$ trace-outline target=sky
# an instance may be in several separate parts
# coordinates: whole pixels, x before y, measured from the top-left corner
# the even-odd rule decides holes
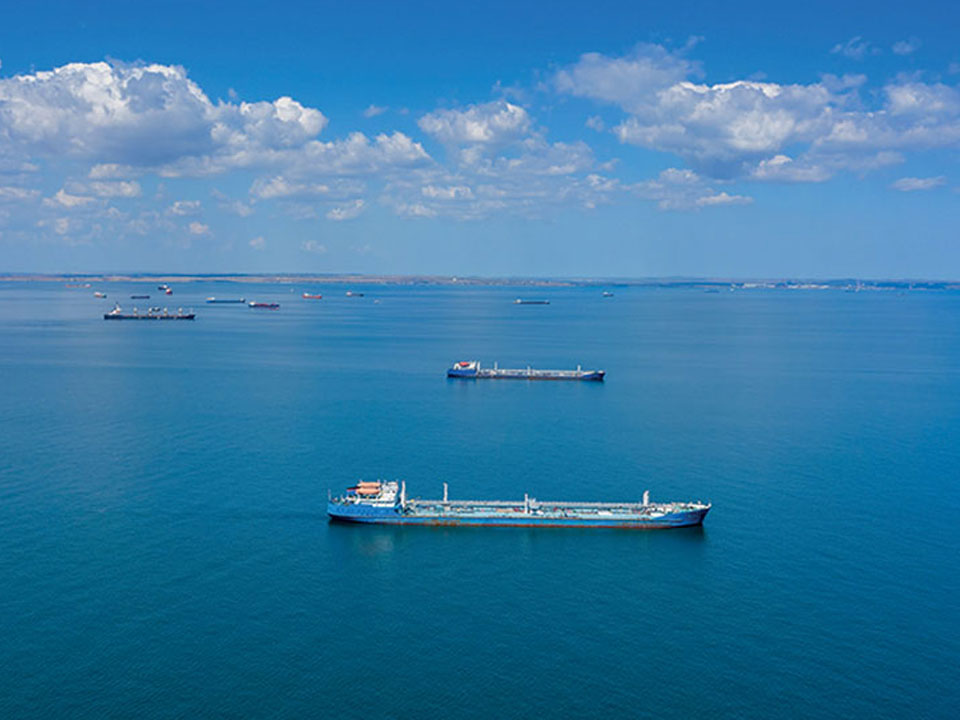
[[[608,277],[834,277],[960,279],[960,6],[950,2],[606,2],[353,2],[215,3],[41,2],[10,6],[0,27],[0,272],[340,273]]]

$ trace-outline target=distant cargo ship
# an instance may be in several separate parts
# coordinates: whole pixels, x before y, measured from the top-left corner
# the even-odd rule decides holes
[[[141,294],[143,295],[132,295],[131,294],[130,299],[149,299],[151,295],[145,294]]]
[[[245,298],[234,299],[230,298],[224,298],[222,299],[214,297],[206,297],[206,303],[211,304],[245,304],[246,302]]]
[[[345,294],[348,297],[364,297],[364,293],[362,292],[347,291]]]
[[[700,526],[711,507],[710,503],[692,502],[652,503],[646,491],[641,502],[579,502],[539,501],[525,494],[522,501],[466,500],[449,500],[446,482],[442,500],[407,499],[405,483],[393,481],[362,481],[347,489],[344,495],[329,499],[327,513],[332,520],[346,522],[403,525],[466,526],[626,528],[631,529],[661,529]]]
[[[524,299],[518,298],[514,300],[514,304],[521,305],[550,305],[550,300]]]
[[[139,313],[136,309],[131,313],[124,313],[118,304],[114,309],[103,315],[104,320],[194,320],[196,315],[192,312],[184,313],[181,307],[176,313],[169,313],[166,309],[160,310],[160,308],[151,308],[145,313]]]
[[[107,297],[107,294],[99,291],[94,292],[94,297],[102,299]]]
[[[261,309],[278,310],[280,307],[279,303],[254,302],[252,301],[248,303],[250,308]]]
[[[482,368],[478,361],[459,361],[447,370],[447,376],[451,378],[474,379],[515,379],[538,380],[570,380],[603,381],[605,376],[605,370],[584,370],[579,366],[574,370],[540,370],[529,367],[522,369],[512,369],[500,368],[495,364],[493,368]]]
[[[303,300],[304,299],[322,299],[322,295],[320,294],[312,294],[304,292],[302,295]]]

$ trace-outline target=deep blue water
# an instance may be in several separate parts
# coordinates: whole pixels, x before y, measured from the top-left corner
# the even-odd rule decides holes
[[[346,299],[342,286],[180,284],[164,304],[192,306],[200,313],[196,323],[106,323],[99,314],[144,286],[116,283],[78,291],[55,284],[0,283],[0,717],[529,717],[535,715],[649,717],[956,717],[960,691],[960,293],[726,292],[624,288],[605,301],[597,289],[372,287],[365,298]],[[598,530],[389,528],[328,525],[325,498],[357,478],[405,478],[412,495],[438,496],[446,480],[454,497],[631,500],[649,488],[655,499],[708,499],[715,503],[703,529],[644,532]],[[443,369],[459,358],[542,367],[596,366],[609,371],[606,384],[448,381]],[[280,301],[279,313],[202,304],[210,294]],[[550,306],[514,306],[517,294],[550,298]],[[323,291],[323,301],[300,300],[304,289]]]

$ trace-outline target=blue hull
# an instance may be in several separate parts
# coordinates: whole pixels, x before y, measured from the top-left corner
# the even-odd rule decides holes
[[[593,371],[585,372],[575,376],[566,374],[552,374],[547,371],[540,371],[536,374],[527,375],[517,371],[501,371],[485,369],[481,371],[473,370],[461,370],[453,368],[447,371],[447,378],[472,379],[506,379],[529,380],[553,380],[576,381],[604,381],[605,371]]]
[[[674,513],[647,520],[638,519],[604,518],[541,517],[516,513],[509,516],[460,516],[433,514],[405,514],[395,507],[375,507],[360,505],[347,505],[330,501],[327,512],[331,520],[343,522],[400,525],[510,527],[570,527],[587,528],[662,529],[688,527],[701,525],[709,509]]]

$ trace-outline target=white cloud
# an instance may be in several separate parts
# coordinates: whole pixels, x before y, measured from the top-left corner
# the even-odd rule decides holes
[[[254,213],[253,201],[245,202],[231,198],[217,188],[212,188],[210,192],[212,196],[218,200],[218,208],[224,211],[242,217],[248,217]]]
[[[613,185],[605,181],[597,182],[597,164],[590,148],[584,143],[550,143],[537,134],[515,140],[502,146],[499,154],[468,149],[455,155],[457,166],[455,172],[435,167],[398,177],[388,184],[383,200],[401,216],[411,218],[449,217],[461,220],[479,220],[498,213],[542,218],[548,210],[563,207],[579,207],[589,209],[609,202],[615,191]]]
[[[250,193],[261,199],[270,199],[302,195],[322,195],[330,192],[330,187],[325,184],[316,184],[294,183],[281,176],[277,176],[270,178],[262,178],[255,181]]]
[[[660,45],[639,44],[633,52],[623,57],[615,58],[596,53],[588,53],[581,56],[575,64],[556,73],[553,78],[554,87],[562,93],[618,105],[630,112],[638,112],[647,107],[655,94],[689,78],[699,76],[701,72],[699,64],[686,59],[681,52],[672,52]]]
[[[902,40],[898,41],[892,46],[892,50],[895,54],[903,56],[912,54],[920,48],[922,44],[918,38],[914,37],[911,37],[907,40]]]
[[[429,218],[436,217],[438,213],[434,210],[421,203],[400,203],[395,208],[397,214],[403,217],[414,218]]]
[[[137,198],[144,193],[137,178],[151,173],[165,178],[204,177],[244,170],[253,173],[249,202],[215,195],[219,210],[247,218],[258,201],[282,201],[280,212],[314,218],[320,210],[332,219],[348,219],[367,207],[371,193],[387,194],[391,206],[404,215],[477,218],[504,211],[533,216],[555,206],[595,207],[613,192],[584,178],[600,169],[589,147],[583,142],[549,143],[522,106],[503,100],[438,110],[420,117],[419,129],[448,146],[447,168],[433,160],[417,140],[399,131],[370,136],[357,132],[326,141],[317,138],[327,124],[325,115],[286,96],[271,102],[240,102],[233,93],[228,101],[212,101],[181,67],[155,64],[75,63],[54,69],[0,80],[0,165],[26,167],[33,158],[48,166],[86,163],[88,182],[65,185],[61,199],[49,199],[58,206],[89,207],[88,215],[106,208],[101,198]],[[129,232],[176,231],[175,217],[199,218],[200,201],[176,200],[161,190],[144,203],[167,203],[167,209],[156,217],[129,218],[125,222]],[[374,116],[386,109],[372,104],[367,115]]]
[[[363,113],[364,117],[368,118],[372,118],[380,115],[386,112],[389,109],[385,106],[379,106],[372,104],[366,108]]]
[[[327,250],[326,246],[315,240],[306,240],[301,243],[301,249],[306,252],[317,254],[324,254]]]
[[[114,163],[101,163],[93,166],[87,175],[92,179],[108,179],[127,178],[137,174],[137,170],[129,166],[121,165]]]
[[[188,216],[200,214],[201,209],[201,202],[197,200],[177,200],[169,207],[167,212],[173,215],[182,216]]]
[[[139,197],[142,193],[141,187],[139,183],[135,181],[127,181],[109,182],[95,181],[87,184],[88,191],[99,197],[110,198],[130,198]]]
[[[13,186],[0,186],[0,202],[23,202],[36,199],[40,194],[39,190],[25,188]]]
[[[417,124],[422,130],[444,143],[455,145],[496,144],[518,138],[527,133],[531,124],[529,116],[523,108],[503,100],[482,104],[472,105],[464,110],[438,110],[421,117]]]
[[[912,177],[903,177],[892,183],[891,188],[903,192],[909,192],[930,190],[945,184],[947,179],[943,176],[922,178]]]
[[[855,36],[844,42],[836,44],[831,50],[831,54],[841,54],[849,58],[856,60],[861,60],[868,55],[875,55],[880,53],[880,50],[874,46],[868,41],[859,36]]]
[[[100,63],[73,63],[48,71],[0,79],[0,129],[15,143],[33,155],[49,157],[62,155],[92,159],[98,166],[93,177],[115,177],[120,173],[129,174],[131,168],[154,168],[190,157],[231,156],[236,164],[263,153],[301,146],[318,135],[328,122],[322,113],[285,96],[271,102],[213,104],[182,67],[155,64],[133,65]]]
[[[254,213],[254,209],[251,203],[245,203],[238,200],[219,204],[219,207],[224,210],[240,217],[249,217]]]
[[[585,122],[585,126],[598,132],[602,132],[606,129],[606,125],[601,117],[595,115],[587,118]]]
[[[248,244],[252,249],[257,250],[263,250],[266,244],[263,236],[258,236],[251,239]]]
[[[660,210],[694,210],[708,207],[726,205],[740,205],[752,203],[754,199],[741,195],[731,195],[725,192],[717,192],[707,184],[701,176],[689,169],[670,168],[661,172],[656,179],[644,181],[636,184],[631,188],[639,197],[657,202]]]
[[[69,194],[62,188],[51,198],[44,199],[44,204],[51,207],[59,206],[65,208],[77,208],[84,207],[96,202],[95,198]]]
[[[683,56],[658,46],[641,46],[623,59],[591,54],[555,75],[554,85],[562,92],[620,106],[628,114],[612,131],[622,142],[678,155],[700,174],[720,178],[746,177],[789,182],[822,182],[842,170],[861,172],[902,160],[902,151],[960,146],[960,90],[942,83],[928,83],[911,76],[896,77],[884,86],[881,93],[861,97],[860,90],[866,79],[864,75],[822,76],[818,82],[788,85],[743,79],[719,84],[699,84],[690,78],[702,70]],[[837,52],[872,53],[872,46],[859,38],[838,47]]]
[[[325,214],[325,218],[336,221],[341,221],[353,219],[359,216],[363,210],[365,203],[363,199],[358,199],[347,205],[333,208]]]
[[[470,199],[474,197],[473,192],[469,186],[463,185],[444,186],[426,185],[421,188],[421,192],[426,198],[453,200],[460,198],[465,199]]]
[[[826,88],[819,84],[785,86],[748,80],[710,86],[683,82],[659,93],[657,106],[651,108],[642,116],[630,116],[613,130],[622,142],[677,153],[711,173],[734,174],[743,162],[774,155],[788,144],[813,140],[828,129],[835,102]]]
[[[749,204],[753,202],[753,198],[747,196],[737,195],[730,195],[724,191],[713,195],[707,195],[697,198],[695,202],[698,206],[737,205]]]
[[[779,154],[767,159],[760,161],[750,173],[751,179],[766,181],[797,182],[821,182],[830,178],[834,173],[828,168],[820,165],[794,161],[790,156]]]
[[[188,228],[190,233],[194,235],[205,235],[210,233],[210,229],[209,225],[204,224],[200,222],[195,221],[188,224]]]

